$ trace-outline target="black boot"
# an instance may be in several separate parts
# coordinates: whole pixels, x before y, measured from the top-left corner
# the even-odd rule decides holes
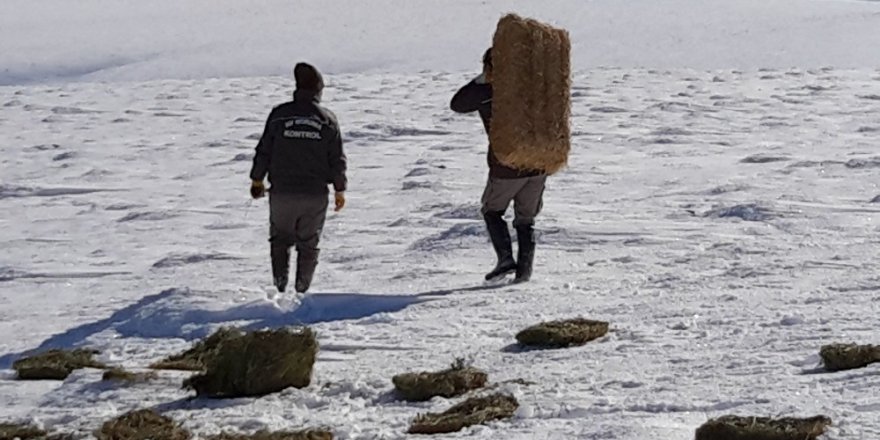
[[[517,266],[516,262],[513,258],[511,239],[507,223],[503,218],[503,212],[496,211],[484,213],[484,217],[489,235],[496,253],[498,262],[493,270],[486,274],[485,279],[488,280],[503,276],[516,270]]]
[[[271,246],[271,254],[273,278],[273,283],[279,292],[283,293],[285,290],[288,282],[289,264],[290,253],[289,248],[286,244],[272,243]]]
[[[319,250],[315,249],[307,250],[299,249],[297,253],[297,269],[295,285],[296,292],[300,293],[304,293],[309,289],[318,261]]]
[[[532,225],[521,225],[516,226],[518,243],[518,264],[516,270],[516,276],[514,280],[515,283],[527,282],[531,279],[535,247],[534,229]]]

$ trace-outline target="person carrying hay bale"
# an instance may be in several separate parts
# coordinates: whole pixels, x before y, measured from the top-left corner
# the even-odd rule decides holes
[[[479,113],[490,140],[488,155],[489,176],[481,201],[481,211],[498,260],[496,266],[484,276],[487,281],[515,272],[514,283],[529,281],[532,275],[535,247],[534,222],[542,207],[546,178],[566,165],[570,142],[570,44],[567,33],[532,20],[526,20],[509,14],[499,21],[493,44],[483,55],[483,72],[460,89],[452,98],[450,108],[457,113]],[[517,233],[518,255],[513,257],[512,242],[507,223],[503,217],[512,201],[514,205],[514,227]]]

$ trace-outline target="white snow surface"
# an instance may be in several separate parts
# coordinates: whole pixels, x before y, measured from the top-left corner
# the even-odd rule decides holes
[[[442,438],[687,440],[706,419],[722,415],[803,416],[826,414],[835,421],[826,439],[876,439],[880,433],[879,367],[831,374],[820,371],[820,345],[835,342],[879,343],[880,307],[880,152],[880,74],[877,49],[880,7],[876,2],[809,1],[327,2],[294,9],[298,2],[140,2],[3,0],[0,11],[0,128],[0,421],[30,421],[52,430],[89,434],[104,421],[130,409],[157,408],[200,436],[221,432],[330,426],[340,439],[398,439],[417,413],[444,410],[460,398],[409,404],[394,398],[390,377],[400,372],[443,369],[459,356],[488,372],[492,383],[520,399],[515,419],[472,428]],[[571,28],[577,67],[573,80],[573,148],[569,168],[548,180],[533,281],[521,286],[486,286],[480,281],[494,259],[478,210],[485,177],[485,135],[477,116],[451,114],[447,100],[469,78],[501,12],[510,10]],[[270,107],[289,98],[292,82],[283,73],[302,57],[328,70],[325,102],[340,118],[350,166],[349,206],[328,217],[313,291],[303,298],[270,295],[266,201],[249,201],[247,176],[254,146]],[[159,381],[123,388],[101,383],[98,370],[80,370],[64,381],[18,382],[9,368],[23,354],[54,347],[95,347],[104,362],[136,369],[183,349],[220,326],[271,327],[306,323],[317,330],[321,347],[312,385],[257,399],[202,400],[179,388],[186,373],[163,372]],[[525,352],[513,345],[515,332],[540,321],[580,316],[612,322],[609,335],[584,347]]]
[[[289,74],[292,63],[306,58],[329,73],[455,71],[472,68],[490,42],[498,18],[508,11],[539,19],[570,30],[573,47],[573,65],[578,69],[597,67],[700,68],[880,67],[880,3],[871,1],[803,0],[482,0],[369,0],[296,1],[292,0],[76,0],[3,0],[0,4],[0,85],[47,81],[183,79],[279,75]]]

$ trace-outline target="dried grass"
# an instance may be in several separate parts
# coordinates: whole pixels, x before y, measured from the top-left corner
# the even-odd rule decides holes
[[[0,440],[11,440],[18,439],[25,440],[45,438],[48,432],[30,425],[10,423],[0,423]]]
[[[524,19],[511,13],[499,21],[493,41],[493,69],[491,77],[493,92],[492,110],[493,114],[490,130],[490,144],[495,157],[503,164],[516,169],[527,170],[539,170],[551,175],[566,166],[570,149],[570,91],[571,87],[570,40],[567,31],[555,28],[531,19]]]
[[[13,364],[13,368],[17,373],[18,378],[24,380],[62,380],[67,378],[74,370],[84,368],[106,368],[103,364],[93,360],[93,356],[99,352],[94,350],[84,349],[66,350],[54,349],[43,353],[17,360]]]
[[[298,431],[278,431],[274,432],[266,431],[258,431],[252,434],[242,434],[224,433],[217,435],[207,437],[207,440],[333,440],[334,437],[331,431],[324,429],[309,429]]]
[[[466,366],[462,360],[457,360],[451,368],[437,372],[404,373],[393,377],[392,381],[398,394],[407,401],[425,401],[437,396],[450,398],[461,395],[469,391],[485,387],[488,377],[486,373],[473,367]]]
[[[868,345],[846,344],[831,344],[821,347],[820,352],[821,357],[826,370],[831,371],[838,371],[861,368],[865,367],[876,362],[880,362],[880,346]]]
[[[169,418],[161,415],[152,410],[140,410],[127,413],[119,417],[104,423],[99,431],[94,434],[98,440],[187,440],[191,438],[191,434]]]
[[[228,328],[221,328],[206,339],[198,342],[190,349],[176,355],[171,356],[150,366],[150,368],[168,370],[204,371],[210,358],[213,357],[221,345],[226,341],[244,335],[240,330]]]
[[[122,382],[130,384],[138,383],[142,383],[157,379],[158,375],[154,372],[143,372],[135,373],[118,367],[114,367],[104,372],[101,380],[105,381]]]
[[[308,386],[311,380],[312,369],[317,355],[318,345],[314,332],[307,327],[297,332],[286,329],[259,331],[252,332],[225,340],[208,360],[205,373],[191,378],[184,382],[184,387],[194,389],[199,396],[218,398],[241,397],[255,397],[277,392],[290,387],[301,388]]]
[[[459,431],[467,427],[492,421],[510,418],[513,416],[519,405],[514,397],[502,394],[496,394],[487,396],[470,398],[439,414],[430,413],[417,416],[410,426],[408,433],[413,434],[434,434],[447,433]]]
[[[774,419],[763,417],[744,417],[728,415],[707,422],[697,429],[695,440],[815,440],[824,433],[831,421],[827,416],[817,416],[805,419],[791,418]]]
[[[523,345],[537,347],[560,348],[583,345],[608,333],[609,323],[601,321],[590,320],[581,318],[546,322],[535,325],[523,330],[516,335],[517,341]]]

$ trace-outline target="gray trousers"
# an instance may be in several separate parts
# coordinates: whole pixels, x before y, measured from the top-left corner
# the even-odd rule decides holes
[[[490,176],[482,197],[482,207],[481,211],[484,215],[488,212],[505,212],[513,200],[514,204],[514,226],[533,225],[536,217],[541,211],[543,204],[542,200],[546,179],[546,175],[539,176],[508,179],[495,178]]]
[[[294,194],[280,194],[270,193],[269,197],[270,213],[270,241],[274,245],[289,247],[296,246],[297,251],[317,251],[321,233],[325,222],[328,205],[328,195]]]

